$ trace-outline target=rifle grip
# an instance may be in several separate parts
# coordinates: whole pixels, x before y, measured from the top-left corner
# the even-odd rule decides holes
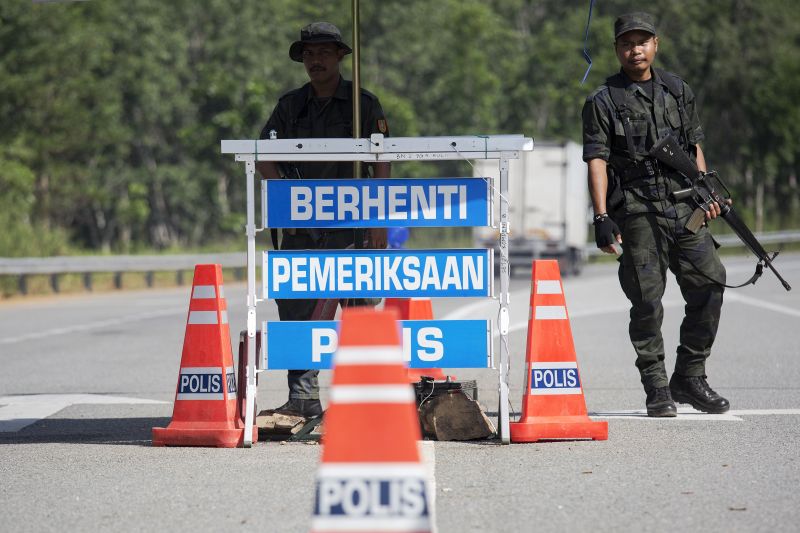
[[[706,211],[699,207],[694,210],[684,227],[693,234],[696,234],[705,222]]]

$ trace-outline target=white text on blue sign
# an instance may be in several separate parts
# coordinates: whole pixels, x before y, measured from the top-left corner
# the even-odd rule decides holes
[[[576,362],[538,362],[531,364],[530,383],[531,395],[581,394],[581,384]]]
[[[357,250],[272,251],[264,252],[263,287],[265,298],[343,298],[366,297],[472,297],[491,296],[492,269],[489,250],[453,249],[449,250]]]
[[[400,322],[402,347],[405,364],[411,368],[485,368],[490,365],[491,353],[491,323],[486,320],[413,320]],[[279,322],[265,322],[262,330],[266,332],[267,368],[271,370],[324,369],[332,368],[333,357],[338,347],[338,321],[283,321]]]
[[[267,180],[265,193],[266,215],[265,226],[274,228],[289,227],[371,227],[404,226],[482,226],[489,224],[489,185],[483,178],[456,178],[400,179],[364,179],[354,183],[353,179],[326,180],[314,179],[292,180]]]

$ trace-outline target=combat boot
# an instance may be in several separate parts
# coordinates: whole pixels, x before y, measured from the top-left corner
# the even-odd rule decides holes
[[[275,409],[274,412],[280,414],[290,416],[300,416],[309,419],[322,415],[323,411],[320,400],[318,399],[304,399],[290,398],[285,404]]]
[[[649,417],[673,417],[677,416],[677,409],[671,396],[669,387],[664,387],[652,388],[647,394],[646,401],[647,413]]]
[[[700,411],[713,414],[721,414],[727,412],[730,407],[729,401],[713,390],[708,384],[706,380],[706,376],[684,376],[674,373],[670,379],[669,388],[674,399],[680,403],[688,404]]]

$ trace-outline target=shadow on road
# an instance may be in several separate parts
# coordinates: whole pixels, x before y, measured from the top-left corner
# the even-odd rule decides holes
[[[0,433],[0,445],[36,443],[101,444],[139,446],[151,446],[151,432],[153,427],[166,427],[171,419],[167,417],[142,417],[140,418],[100,418],[96,419],[52,418],[42,420],[17,432],[5,433]]]

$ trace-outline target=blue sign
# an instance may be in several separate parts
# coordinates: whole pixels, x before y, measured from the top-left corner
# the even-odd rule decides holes
[[[576,362],[542,362],[540,363],[531,363],[530,387],[532,395],[578,394],[581,394],[581,385]]]
[[[491,323],[486,320],[416,320],[400,322],[403,355],[407,365],[412,368],[486,368],[490,366],[491,336]],[[294,369],[331,369],[334,354],[338,345],[338,321],[294,321],[264,322],[262,331],[266,331],[267,368],[271,370]]]
[[[493,269],[490,250],[481,249],[414,250],[292,250],[263,252],[263,294],[265,298],[278,299],[396,297],[483,297],[492,295]]]
[[[484,226],[491,225],[489,203],[491,193],[489,183],[483,178],[453,178],[407,179],[338,179],[266,180],[264,204],[266,208],[264,226],[272,228],[299,228],[414,227],[449,227]]]

